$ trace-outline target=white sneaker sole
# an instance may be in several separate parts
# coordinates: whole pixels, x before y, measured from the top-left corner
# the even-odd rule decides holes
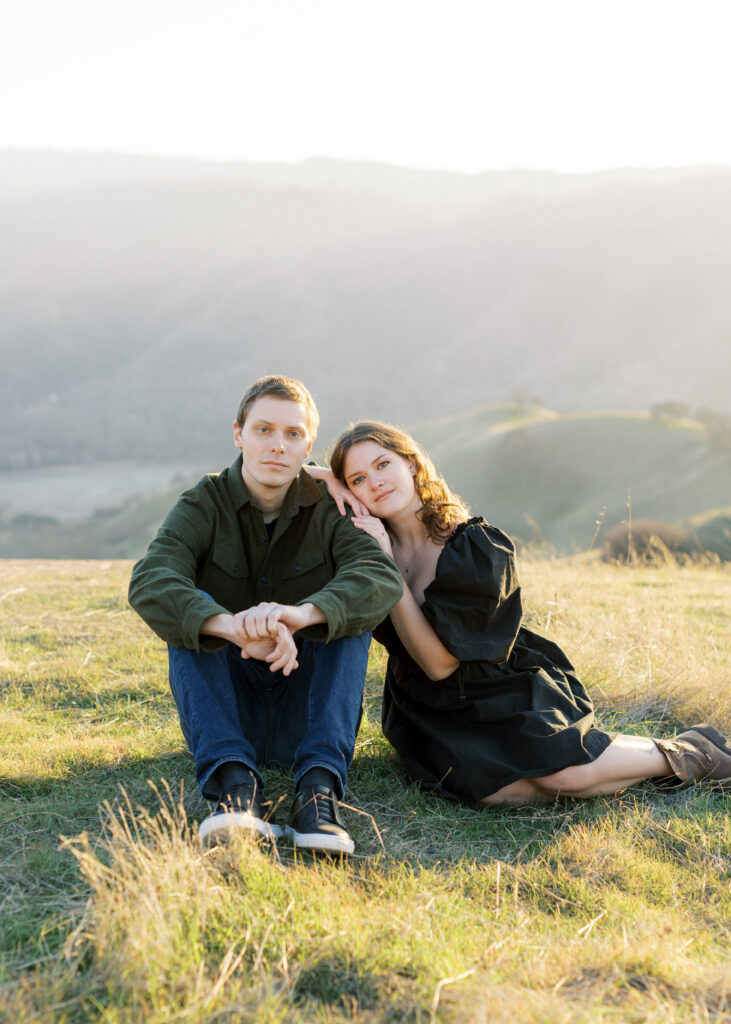
[[[300,833],[288,826],[284,832],[296,847],[317,851],[333,852],[347,854],[352,854],[354,850],[354,843],[352,839],[345,840],[335,836],[330,836],[317,833]]]
[[[212,836],[219,841],[224,841],[229,837],[237,832],[245,832],[256,833],[259,837],[269,839],[278,839],[282,834],[282,828],[278,825],[267,822],[247,812],[232,812],[211,815],[200,824],[198,833],[201,842]]]

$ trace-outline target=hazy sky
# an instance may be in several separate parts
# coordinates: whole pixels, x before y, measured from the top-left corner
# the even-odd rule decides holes
[[[731,0],[0,0],[0,147],[44,147],[191,155],[213,159],[296,160],[318,155],[471,171],[520,167],[579,171],[621,166],[663,166],[731,162]]]

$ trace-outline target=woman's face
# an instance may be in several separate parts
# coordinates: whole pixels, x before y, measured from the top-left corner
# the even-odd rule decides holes
[[[415,489],[414,477],[416,469],[414,463],[372,441],[364,441],[352,446],[347,452],[344,463],[346,483],[349,488],[366,506],[372,515],[387,520],[405,511],[417,511],[422,505]]]

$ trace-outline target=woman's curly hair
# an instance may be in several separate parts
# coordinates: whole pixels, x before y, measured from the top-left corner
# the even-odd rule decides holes
[[[462,498],[451,490],[444,479],[439,475],[432,461],[420,445],[406,432],[395,426],[376,421],[362,421],[350,426],[337,440],[330,458],[331,469],[340,482],[347,485],[345,478],[345,460],[348,450],[358,443],[371,441],[407,460],[415,466],[415,487],[423,507],[417,512],[430,538],[437,542],[443,542],[457,524],[469,518],[469,508]]]

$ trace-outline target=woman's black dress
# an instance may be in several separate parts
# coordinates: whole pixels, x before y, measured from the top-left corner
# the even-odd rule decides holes
[[[456,527],[439,557],[434,581],[426,588],[422,611],[444,645],[460,662],[459,668],[446,679],[432,682],[406,652],[389,618],[373,634],[389,652],[383,703],[383,731],[400,756],[410,774],[424,786],[451,798],[473,804],[517,779],[546,776],[566,767],[593,762],[610,743],[612,737],[594,727],[593,705],[569,661],[557,645],[522,626],[522,605],[512,540],[478,516]]]

